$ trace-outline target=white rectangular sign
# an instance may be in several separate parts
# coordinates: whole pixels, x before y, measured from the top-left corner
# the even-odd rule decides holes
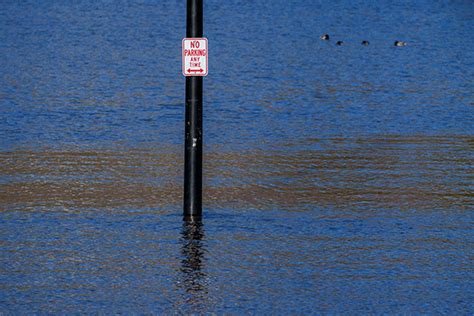
[[[208,42],[206,38],[184,38],[182,42],[182,71],[184,76],[207,76],[208,72]]]

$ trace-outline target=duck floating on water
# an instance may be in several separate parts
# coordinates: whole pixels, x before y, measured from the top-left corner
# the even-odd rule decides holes
[[[394,42],[394,46],[400,47],[409,45],[407,43],[407,42],[397,40]],[[330,36],[327,34],[325,34],[320,36],[320,39],[325,41],[329,41],[330,40]],[[370,45],[370,42],[367,40],[363,40],[362,42],[361,40],[361,45],[366,46]],[[346,44],[342,41],[340,40],[336,42],[337,47],[338,46],[342,46]]]
[[[403,47],[401,46],[406,46],[407,44],[406,42],[400,41],[399,42],[398,40],[394,42],[394,46]]]
[[[329,40],[330,38],[328,34],[325,34],[319,37],[321,38],[319,39],[324,40]]]

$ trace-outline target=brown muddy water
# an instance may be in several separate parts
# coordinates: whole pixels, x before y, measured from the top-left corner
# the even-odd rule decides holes
[[[474,141],[469,137],[381,137],[369,139],[308,139],[302,144],[281,144],[278,149],[219,152],[207,150],[205,158],[205,180],[204,205],[209,208],[247,208],[263,210],[281,209],[310,210],[315,205],[338,207],[363,208],[365,204],[375,208],[404,210],[415,209],[425,210],[458,208],[462,210],[472,206],[472,156]],[[86,150],[82,151],[20,151],[0,153],[2,163],[0,171],[4,176],[2,202],[10,209],[67,208],[169,208],[180,204],[182,200],[182,175],[183,157],[180,145],[166,148],[146,149],[119,148],[115,150],[101,151]],[[299,149],[315,144],[321,148],[306,150]]]

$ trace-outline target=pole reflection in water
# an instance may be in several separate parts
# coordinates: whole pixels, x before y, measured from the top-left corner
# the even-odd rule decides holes
[[[191,311],[200,311],[205,310],[208,303],[208,286],[207,282],[208,278],[205,272],[205,258],[204,231],[202,222],[198,220],[189,221],[185,220],[183,224],[183,228],[181,234],[181,253],[182,257],[180,269],[180,280],[177,285],[178,289],[181,293],[182,299],[179,303],[179,309]]]

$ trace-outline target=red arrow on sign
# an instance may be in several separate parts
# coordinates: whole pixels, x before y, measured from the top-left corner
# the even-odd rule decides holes
[[[202,73],[204,71],[201,67],[200,69],[188,69],[188,71],[187,69],[188,73],[195,72],[197,73],[198,72]]]

